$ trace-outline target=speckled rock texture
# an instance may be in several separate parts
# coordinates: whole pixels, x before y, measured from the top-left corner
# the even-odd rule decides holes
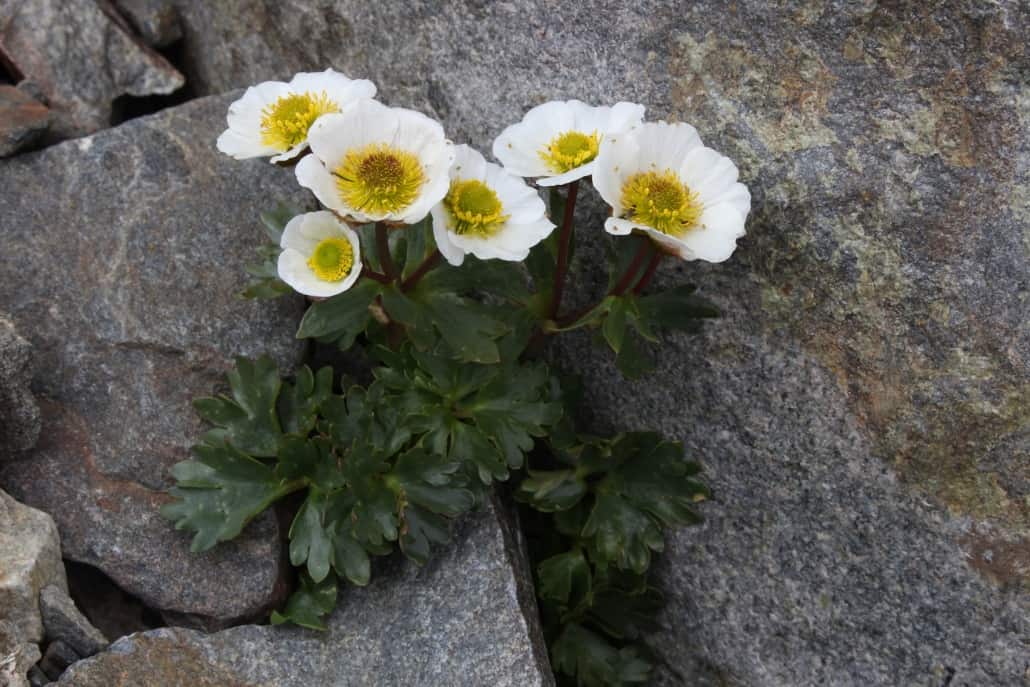
[[[76,606],[67,591],[53,585],[48,585],[41,590],[39,597],[40,610],[47,638],[52,641],[58,640],[67,644],[81,657],[88,657],[106,648],[110,642],[98,629],[94,627]]]
[[[488,150],[492,138],[530,106],[554,98],[646,102],[651,116],[695,123],[705,141],[736,160],[755,198],[746,236],[732,260],[722,265],[666,264],[658,284],[694,280],[727,314],[698,339],[673,339],[654,377],[626,384],[586,337],[572,338],[557,357],[586,376],[587,403],[598,428],[657,428],[684,441],[706,465],[717,497],[707,508],[707,525],[674,535],[660,573],[670,602],[665,631],[653,639],[664,661],[659,684],[822,685],[1025,685],[1030,651],[1030,194],[1030,50],[1030,6],[1020,0],[889,3],[832,1],[566,2],[551,1],[366,3],[354,0],[205,2],[176,0],[183,24],[187,76],[199,92],[217,91],[330,65],[377,82],[384,100],[440,116],[452,137]],[[574,298],[600,290],[599,248],[580,252],[584,277]],[[599,228],[603,208],[585,205],[581,216]]]
[[[67,593],[67,581],[61,557],[61,547],[56,525],[51,517],[45,513],[18,502],[0,489],[0,621],[8,623],[14,628],[21,642],[39,643],[45,637],[39,601],[40,591],[48,586],[54,586]]]
[[[46,138],[56,140],[90,133],[111,125],[112,102],[121,95],[142,96],[172,93],[184,84],[183,76],[164,58],[141,43],[106,0],[0,0],[0,45],[22,75],[33,80],[45,96],[54,118]]]
[[[243,300],[237,295],[263,236],[256,217],[263,202],[277,198],[303,205],[306,199],[289,173],[261,161],[240,164],[216,152],[214,145],[231,96],[199,100],[95,135],[0,162],[0,218],[5,244],[0,266],[0,300],[34,348],[36,372],[31,385],[43,411],[42,439],[25,457],[0,462],[0,485],[18,498],[53,515],[60,529],[65,557],[98,567],[120,586],[154,608],[220,621],[261,614],[283,596],[280,529],[270,513],[254,521],[241,538],[200,556],[189,552],[189,535],[175,531],[157,510],[168,501],[169,467],[188,456],[188,447],[203,429],[191,406],[192,399],[221,389],[234,355],[272,354],[286,370],[298,362],[302,350],[293,335],[304,305],[292,296],[271,304]]]
[[[0,157],[9,156],[33,144],[49,126],[50,116],[48,108],[23,91],[11,85],[0,84]]]
[[[16,455],[33,447],[38,439],[40,433],[41,421],[39,409],[28,387],[32,372],[32,355],[31,344],[19,334],[13,322],[4,313],[0,312],[0,462],[6,457]]]
[[[76,687],[135,687],[144,675],[148,684],[163,687],[306,687],[310,685],[436,687],[530,687],[554,685],[539,639],[532,588],[527,588],[522,547],[504,509],[490,506],[461,520],[452,542],[420,570],[397,555],[385,561],[367,588],[345,587],[324,634],[293,627],[241,626],[210,635],[179,629],[163,629],[131,635],[114,643],[109,650],[70,668],[59,682]]]
[[[170,0],[113,0],[114,7],[124,16],[146,45],[153,47],[165,47],[182,37],[181,28],[175,7]]]
[[[30,683],[26,676],[35,663],[41,659],[41,653],[38,646],[34,643],[26,641],[14,624],[0,618],[0,684],[4,687],[28,687]]]

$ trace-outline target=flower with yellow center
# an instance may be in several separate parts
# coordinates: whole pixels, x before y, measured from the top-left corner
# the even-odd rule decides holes
[[[728,158],[703,145],[696,130],[687,123],[645,123],[636,129],[602,141],[592,182],[600,195],[612,208],[612,216],[606,220],[605,229],[611,234],[624,235],[636,230],[644,232],[665,251],[687,260],[725,261],[736,248],[736,239],[745,234],[745,221],[750,208],[750,194],[747,187],[737,181],[738,169]]]
[[[521,121],[506,128],[494,141],[493,154],[509,172],[521,177],[536,178],[540,186],[552,186],[564,184],[592,175],[603,138],[616,135],[640,125],[644,114],[644,106],[626,102],[620,102],[610,107],[594,107],[577,100],[548,102],[529,110]]]
[[[331,212],[319,211],[300,215],[291,219],[284,229],[280,244],[283,250],[278,259],[277,269],[280,278],[298,292],[312,297],[329,297],[349,289],[356,281],[361,271],[360,243],[357,234]]]
[[[238,159],[272,156],[271,161],[276,162],[292,159],[306,148],[310,127],[323,115],[341,112],[360,100],[374,98],[377,88],[369,80],[353,80],[330,68],[323,72],[299,73],[288,83],[270,81],[248,88],[242,97],[230,105],[227,118],[229,128],[218,138],[217,146],[220,151]]]
[[[391,108],[371,100],[366,100],[339,114],[325,115],[318,120],[309,133],[309,141],[313,154],[301,160],[296,169],[298,183],[312,191],[323,205],[357,222],[386,221],[407,224],[418,222],[446,195],[448,188],[448,170],[454,158],[454,146],[446,139],[441,125],[423,114],[402,108]]]
[[[446,196],[432,209],[434,239],[442,255],[451,265],[461,265],[469,252],[480,259],[524,260],[532,247],[547,237],[556,226],[546,218],[545,206],[539,195],[521,179],[509,173],[498,165],[487,162],[480,153],[466,145],[455,147],[455,160],[449,171],[450,183]]]

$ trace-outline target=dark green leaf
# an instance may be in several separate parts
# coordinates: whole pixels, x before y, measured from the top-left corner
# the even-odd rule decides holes
[[[405,509],[403,526],[400,539],[400,547],[404,554],[414,561],[421,565],[427,562],[433,545],[444,545],[449,539],[449,529],[448,520],[442,516],[417,506],[410,506]]]
[[[582,600],[588,596],[591,590],[591,574],[589,566],[581,551],[575,550],[554,556],[543,561],[537,566],[538,578],[537,595],[543,599],[556,602],[567,608],[576,606]]]
[[[627,684],[643,684],[649,679],[651,665],[638,656],[637,652],[631,648],[618,649],[598,634],[576,623],[569,623],[551,646],[551,657],[555,670],[576,679],[576,684],[585,687],[620,687]]]
[[[280,244],[283,231],[287,223],[294,217],[302,213],[299,210],[287,204],[280,202],[271,210],[260,213],[260,218],[265,232],[270,241],[277,246]]]
[[[281,423],[282,430],[287,433],[306,435],[314,428],[316,416],[320,406],[332,393],[333,371],[329,366],[322,367],[315,376],[305,364],[298,371],[294,383],[284,383],[278,399],[278,412]]]
[[[218,428],[207,434],[204,440],[216,444],[226,440],[231,443],[239,450],[255,456],[270,457],[275,455],[281,433],[276,410],[276,402],[281,382],[276,364],[266,355],[255,361],[237,357],[235,368],[227,374],[232,392],[232,398],[222,396],[195,399],[194,406],[200,416]]]
[[[712,304],[705,299],[695,294],[696,288],[690,285],[682,285],[657,294],[638,298],[641,319],[659,328],[692,332],[699,330],[702,319],[718,318],[718,312]]]
[[[333,561],[333,566],[337,573],[344,576],[353,584],[360,586],[364,586],[368,584],[370,577],[370,561],[368,553],[354,537],[346,523],[337,523],[333,535],[334,556]]]
[[[340,349],[347,349],[352,345],[354,340],[366,327],[371,317],[369,307],[383,288],[380,283],[370,279],[363,279],[350,289],[340,294],[314,304],[308,309],[300,324],[296,338],[310,338],[329,337],[339,341]]]
[[[161,510],[163,516],[174,521],[176,529],[186,529],[195,532],[191,547],[194,552],[208,550],[218,542],[230,540],[238,535],[246,524],[275,501],[301,486],[305,483],[282,479],[267,465],[227,445],[218,446],[198,445],[193,448],[196,459],[177,463],[170,471],[179,483],[169,491],[177,500],[164,506]]]
[[[645,346],[641,338],[635,333],[630,333],[621,340],[621,347],[616,357],[616,365],[623,375],[631,379],[638,378],[654,370],[655,362],[652,352]]]
[[[307,571],[313,581],[317,583],[323,581],[329,573],[333,554],[333,543],[327,520],[328,493],[313,487],[309,492],[307,498],[295,516],[289,532],[290,543],[289,550],[291,563],[295,566],[307,565]]]
[[[586,482],[575,474],[573,470],[535,471],[531,470],[519,485],[516,496],[519,500],[530,504],[533,508],[542,512],[552,512],[566,510],[577,504],[587,491]]]
[[[332,611],[336,604],[337,592],[337,580],[334,574],[327,575],[325,579],[316,584],[306,573],[302,572],[300,576],[301,586],[291,595],[282,613],[273,612],[271,616],[271,623],[276,625],[288,622],[314,630],[326,630],[323,618]]]
[[[267,300],[277,298],[291,292],[291,287],[277,277],[271,278],[264,278],[251,281],[241,294],[244,298]]]

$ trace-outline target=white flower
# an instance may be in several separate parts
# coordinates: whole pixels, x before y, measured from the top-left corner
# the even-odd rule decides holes
[[[554,186],[568,183],[592,175],[601,142],[605,136],[620,133],[640,124],[644,114],[645,106],[621,101],[611,107],[594,107],[577,100],[548,102],[531,109],[520,122],[507,127],[493,142],[493,154],[509,172],[521,177],[538,178],[537,183],[542,186]]]
[[[328,113],[340,112],[359,100],[373,98],[376,93],[376,86],[369,80],[353,80],[330,68],[323,72],[297,73],[289,83],[273,81],[264,82],[247,89],[241,98],[230,105],[227,117],[229,128],[218,137],[217,145],[218,150],[237,159],[272,156],[272,163],[294,158],[306,148],[309,129],[319,117]]]
[[[450,187],[444,199],[432,208],[434,238],[441,253],[451,265],[461,265],[469,252],[480,259],[523,260],[528,256],[530,249],[549,235],[556,226],[547,219],[544,203],[536,192],[521,179],[509,173],[498,165],[487,162],[480,153],[466,145],[456,146],[456,157],[450,172]]]
[[[442,125],[423,114],[402,108],[391,108],[371,100],[364,100],[340,114],[325,115],[316,122],[309,133],[309,143],[313,154],[302,159],[295,170],[300,185],[312,190],[323,205],[358,222],[389,221],[410,224],[420,221],[447,192],[449,181],[447,171],[454,158],[453,144],[446,140]]]
[[[298,292],[313,297],[329,297],[345,291],[355,283],[362,269],[359,240],[356,233],[329,211],[317,211],[296,216],[289,221],[284,229],[280,244],[283,250],[278,259],[277,269],[280,278]]]
[[[605,228],[610,234],[625,235],[636,229],[642,230],[667,251],[687,260],[724,261],[733,253],[738,238],[745,234],[745,221],[750,208],[750,194],[746,186],[737,182],[738,170],[730,159],[703,145],[697,132],[690,124],[657,122],[645,124],[631,131],[605,140],[602,144],[593,178],[595,188],[612,209],[612,216],[606,220]]]

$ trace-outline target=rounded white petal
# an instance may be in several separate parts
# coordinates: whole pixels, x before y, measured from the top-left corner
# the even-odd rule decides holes
[[[604,227],[607,232],[613,235],[621,236],[630,234],[635,229],[649,229],[644,225],[636,223],[629,220],[616,217],[610,217],[606,219]]]
[[[464,261],[465,251],[454,244],[451,239],[452,234],[447,229],[449,219],[447,211],[442,202],[438,203],[431,209],[433,235],[438,249],[447,262],[454,266],[460,266]]]
[[[291,160],[308,148],[308,142],[305,140],[286,151],[272,157],[271,157],[270,162],[274,163]]]
[[[351,79],[344,74],[329,68],[321,72],[302,72],[295,75],[288,84],[294,92],[301,93],[309,92],[316,93],[323,93],[342,110],[358,100],[375,98],[377,89],[373,82],[363,79]]]
[[[556,186],[566,184],[590,176],[594,173],[596,160],[595,160],[575,168],[558,176],[540,178],[536,181],[539,186],[546,187]]]
[[[278,150],[262,143],[260,139],[246,136],[233,129],[227,129],[217,138],[216,148],[221,152],[238,160],[254,158],[274,154]]]
[[[745,234],[745,219],[729,202],[705,208],[699,220],[699,226],[693,228],[678,240],[687,247],[696,258],[709,262],[722,262],[729,258],[735,249],[737,239]]]
[[[342,200],[333,177],[322,163],[314,155],[309,155],[300,160],[295,169],[295,174],[298,182],[302,187],[310,189],[319,201],[325,206],[346,215],[351,210]]]
[[[309,163],[302,177],[301,166],[312,158],[305,158],[297,167],[298,182],[312,190],[323,204],[363,222],[389,220],[411,224],[420,221],[446,194],[449,183],[448,171],[454,159],[453,144],[446,140],[442,125],[421,113],[401,108],[390,108],[374,100],[361,100],[342,113],[324,115],[316,121],[309,132],[308,141],[315,158],[323,173],[314,173]],[[425,179],[417,197],[408,207],[394,213],[370,213],[348,206],[337,190],[330,173],[341,164],[349,151],[361,149],[373,144],[384,144],[401,149],[416,156],[420,162]]]
[[[603,139],[601,144],[592,179],[593,185],[600,195],[613,209],[613,215],[618,216],[622,212],[621,203],[622,190],[625,179],[641,170],[637,166],[641,164],[640,148],[635,136],[626,133]]]
[[[280,245],[284,249],[278,260],[277,267],[280,278],[297,291],[309,296],[326,297],[338,294],[350,288],[359,277],[362,267],[359,238],[355,232],[328,211],[317,211],[296,216],[289,221],[284,229]],[[329,282],[319,279],[306,262],[322,240],[332,237],[346,238],[352,247],[354,263],[351,270],[345,278],[337,282]]]
[[[226,119],[229,128],[220,136],[216,144],[218,150],[237,159],[244,159],[267,156],[282,152],[278,147],[266,145],[262,140],[261,121],[264,108],[282,96],[289,94],[289,87],[286,83],[270,81],[248,88],[239,99],[230,104]]]

